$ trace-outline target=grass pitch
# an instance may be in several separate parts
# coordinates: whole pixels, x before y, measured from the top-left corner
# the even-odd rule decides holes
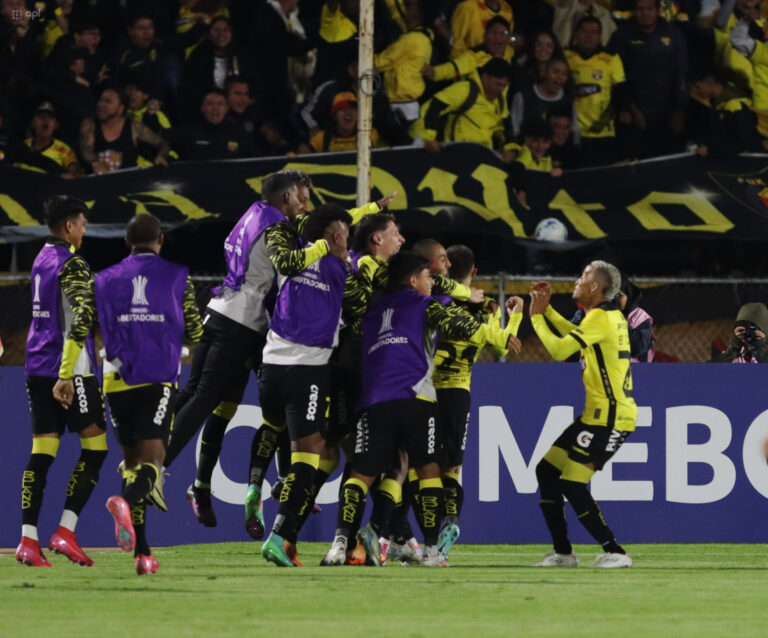
[[[258,543],[227,543],[154,549],[161,566],[157,575],[137,577],[131,556],[120,552],[91,552],[96,566],[88,568],[70,565],[64,557],[48,553],[53,569],[33,569],[16,564],[12,554],[0,555],[0,638],[161,636],[314,637],[459,637],[518,636],[683,638],[768,636],[768,549],[762,545],[628,545],[636,564],[632,569],[600,570],[590,569],[597,547],[576,546],[582,565],[574,569],[534,569],[527,566],[549,550],[539,545],[457,545],[452,552],[450,569],[431,569],[391,564],[383,568],[349,567],[327,568],[316,567],[328,545],[302,543],[300,547],[304,569],[280,569],[260,559]]]

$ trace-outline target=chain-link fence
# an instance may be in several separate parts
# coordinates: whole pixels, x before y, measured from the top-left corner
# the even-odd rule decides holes
[[[632,281],[641,289],[640,306],[653,317],[658,361],[703,362],[709,361],[715,353],[726,348],[731,338],[734,320],[741,304],[752,302],[768,302],[768,280],[682,279],[637,279]],[[28,274],[0,275],[0,334],[5,350],[0,365],[23,365],[26,339],[30,316],[31,296]],[[494,297],[517,295],[527,298],[532,278],[502,274],[478,278],[477,285]],[[519,335],[523,341],[523,350],[520,355],[510,356],[511,361],[547,361],[551,359],[533,332],[529,322],[524,320]],[[553,290],[552,304],[563,316],[570,318],[577,309],[571,298],[574,281],[561,278],[548,278]],[[220,276],[194,277],[198,303],[202,310],[210,298],[210,289],[222,281]],[[492,355],[488,353],[483,359],[490,360]]]

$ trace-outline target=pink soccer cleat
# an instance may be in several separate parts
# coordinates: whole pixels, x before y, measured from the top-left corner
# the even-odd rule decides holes
[[[73,563],[86,566],[92,566],[94,562],[82,549],[77,541],[76,536],[72,531],[66,528],[59,526],[49,542],[48,546],[51,551],[65,556]]]
[[[120,496],[111,496],[106,503],[106,507],[112,515],[115,521],[115,539],[119,547],[124,551],[134,551],[136,540],[129,504]]]

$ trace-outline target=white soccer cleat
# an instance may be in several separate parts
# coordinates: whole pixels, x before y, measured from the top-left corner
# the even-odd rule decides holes
[[[594,564],[593,567],[598,568],[625,568],[633,566],[633,561],[629,555],[618,553],[603,553],[605,554],[598,555]]]
[[[419,564],[426,567],[449,567],[449,564],[444,555],[439,550],[437,546],[426,546],[424,550],[424,556]]]
[[[577,557],[574,553],[568,554],[560,554],[554,551],[549,553],[540,561],[531,565],[533,567],[576,567],[579,562]]]
[[[391,541],[387,550],[387,558],[392,561],[399,561],[403,563],[419,563],[422,559],[423,555],[423,551],[419,543],[415,538],[411,538],[406,544],[401,544]]]
[[[343,536],[336,536],[330,549],[322,560],[321,562],[321,566],[340,566],[345,564],[346,558],[347,539]]]

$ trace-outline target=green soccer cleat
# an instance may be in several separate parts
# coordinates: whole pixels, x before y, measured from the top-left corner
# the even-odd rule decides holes
[[[377,567],[382,567],[381,554],[381,548],[379,542],[378,536],[369,523],[357,532],[357,538],[365,550],[366,556],[366,564]]]
[[[260,488],[255,484],[249,484],[246,495],[245,502],[245,527],[247,532],[253,539],[258,540],[263,538],[265,529],[264,524],[263,507]]]
[[[275,564],[280,567],[294,567],[296,566],[288,555],[284,548],[284,538],[272,532],[262,546],[261,550],[261,554],[264,559]]]
[[[458,525],[454,523],[449,523],[444,527],[440,533],[437,546],[442,555],[447,558],[450,550],[455,542],[458,540],[460,534],[460,530]]]

